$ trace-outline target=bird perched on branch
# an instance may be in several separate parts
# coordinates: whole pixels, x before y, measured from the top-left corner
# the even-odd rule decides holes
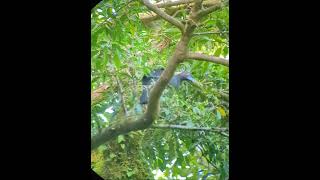
[[[154,82],[158,80],[164,70],[165,69],[162,68],[154,70],[148,75],[143,76],[142,81],[143,89],[142,94],[140,97],[140,104],[147,104],[148,102],[149,97],[149,93]],[[190,73],[186,72],[178,72],[172,77],[169,83],[172,86],[177,89],[179,88],[182,82],[183,81],[187,81],[199,86],[198,82],[194,79]]]

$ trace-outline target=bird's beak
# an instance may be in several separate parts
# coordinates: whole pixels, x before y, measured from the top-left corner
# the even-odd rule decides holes
[[[193,83],[197,81],[192,77],[190,76],[187,76],[189,77],[185,78]]]
[[[202,87],[201,83],[200,83],[193,78],[194,77],[188,76],[186,79],[189,81],[191,81],[193,85],[194,85],[199,88],[203,88]]]

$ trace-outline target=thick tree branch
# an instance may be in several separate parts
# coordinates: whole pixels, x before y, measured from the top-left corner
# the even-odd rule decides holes
[[[203,0],[193,0],[195,1],[193,7],[192,6],[192,11],[193,13],[197,13],[201,8]]]
[[[177,1],[171,1],[163,2],[155,4],[158,8],[164,8],[168,7],[175,6],[183,4],[186,4],[194,2],[194,0],[181,0]]]
[[[145,118],[141,117],[136,120],[135,117],[123,117],[123,119],[119,120],[118,119],[115,123],[108,127],[102,130],[102,132],[98,134],[91,138],[91,150],[93,150],[98,147],[102,144],[118,136],[118,135],[125,134],[132,131],[141,130],[147,128],[149,124],[144,123],[144,119]]]
[[[181,30],[182,33],[184,29],[184,25],[178,20],[172,17],[160,9],[156,6],[149,2],[149,0],[142,0],[143,3],[147,8],[155,13],[173,25],[177,27]]]
[[[142,22],[147,23],[147,24],[152,21],[159,19],[160,19],[160,16],[155,13],[151,12],[153,13],[140,13],[139,16]],[[165,9],[164,12],[173,17],[173,14],[176,14],[174,13],[180,10],[185,10],[185,8],[184,7],[176,6],[174,7],[170,7]]]
[[[208,55],[207,55],[200,53],[188,53],[186,57],[186,59],[191,59],[195,60],[211,62],[227,66],[229,66],[229,60],[228,60],[224,58],[216,57]]]

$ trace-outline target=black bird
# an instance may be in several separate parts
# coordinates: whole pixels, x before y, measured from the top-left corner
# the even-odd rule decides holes
[[[161,69],[157,69],[151,72],[150,75],[146,76],[143,76],[142,82],[143,88],[142,94],[140,97],[140,104],[146,104],[148,103],[149,93],[151,86],[153,83],[153,82],[157,81],[164,70],[162,67]],[[186,80],[191,82],[197,84],[197,83],[190,73],[186,72],[182,72],[175,74],[172,78],[169,83],[170,85],[177,89],[180,87],[182,81]]]
[[[169,83],[171,85],[177,89],[180,87],[182,81],[187,80],[185,81],[189,81],[193,83],[195,83],[196,82],[194,78],[192,77],[190,73],[184,72],[180,72],[182,73],[179,73],[173,76]]]
[[[142,95],[140,97],[140,104],[146,104],[148,103],[149,91],[150,87],[152,83],[152,82],[157,81],[164,70],[163,68],[159,68],[161,69],[157,69],[151,72],[150,75],[146,76],[146,75],[143,76],[142,81],[143,88]]]

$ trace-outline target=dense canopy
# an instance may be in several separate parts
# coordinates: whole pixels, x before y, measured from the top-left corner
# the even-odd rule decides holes
[[[91,18],[91,123],[91,168],[105,179],[229,179],[229,133],[228,129],[229,115],[229,62],[228,58],[229,50],[229,11],[228,2],[219,0],[177,0],[173,1],[125,0],[114,1],[104,0],[92,9]],[[143,80],[150,76],[156,69],[163,69],[159,75],[148,88],[148,98],[146,103],[139,103],[144,87]],[[175,88],[172,81],[180,72],[185,72],[192,76],[193,81],[179,81],[179,86]]]

